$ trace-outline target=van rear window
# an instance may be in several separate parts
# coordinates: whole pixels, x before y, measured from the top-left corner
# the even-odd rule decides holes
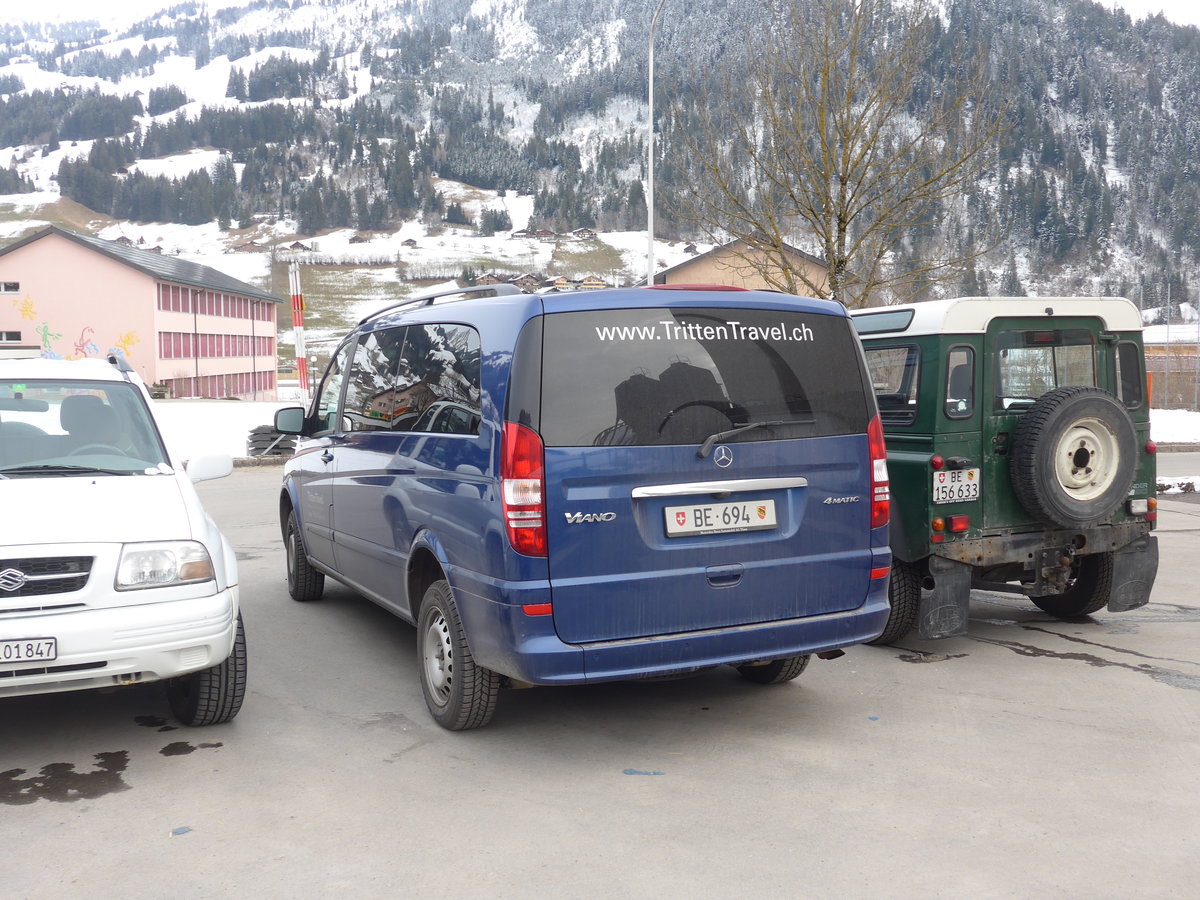
[[[817,313],[694,307],[683,309],[631,309],[549,314],[544,320],[541,434],[547,446],[696,444],[714,433],[756,423],[763,425],[730,437],[729,441],[756,441],[864,432],[868,421],[865,381],[857,340],[847,319]]]

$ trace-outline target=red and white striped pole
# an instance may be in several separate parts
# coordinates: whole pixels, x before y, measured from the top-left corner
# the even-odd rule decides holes
[[[304,306],[303,296],[301,290],[299,268],[298,263],[294,261],[289,264],[289,277],[291,294],[292,314],[294,333],[296,364],[302,403],[307,407],[309,399],[308,365],[304,340],[303,318]]]

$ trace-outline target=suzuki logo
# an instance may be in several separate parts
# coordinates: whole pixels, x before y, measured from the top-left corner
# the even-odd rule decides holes
[[[596,523],[602,523],[614,521],[617,517],[616,512],[588,513],[577,512],[575,513],[564,513],[567,524]]]
[[[713,455],[713,460],[716,465],[721,468],[726,468],[732,464],[734,457],[733,453],[727,446],[723,445],[717,447]]]
[[[21,571],[14,568],[8,568],[0,572],[0,589],[9,592],[15,591],[22,587],[26,582],[26,575]]]

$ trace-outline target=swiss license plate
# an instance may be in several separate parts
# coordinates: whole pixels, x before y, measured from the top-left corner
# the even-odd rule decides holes
[[[667,507],[664,512],[667,537],[674,537],[773,529],[777,527],[775,505],[773,499],[700,504]]]
[[[57,647],[56,638],[46,638],[42,637],[0,641],[0,662],[5,663],[51,661],[57,658]]]
[[[981,479],[979,467],[956,470],[947,470],[934,472],[932,478],[933,504],[979,500]]]

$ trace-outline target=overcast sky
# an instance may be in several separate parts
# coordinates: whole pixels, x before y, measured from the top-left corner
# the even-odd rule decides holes
[[[38,0],[34,3],[21,4],[19,8],[6,13],[6,17],[34,21],[41,21],[98,18],[102,21],[114,21],[120,24],[127,24],[151,13],[173,5],[174,0],[110,0],[106,3],[95,0]],[[1115,5],[1125,8],[1135,20],[1161,11],[1171,20],[1180,24],[1200,25],[1200,3],[1195,0],[1101,0],[1106,7],[1111,8]],[[226,6],[244,4],[249,0],[208,0],[210,10]]]

